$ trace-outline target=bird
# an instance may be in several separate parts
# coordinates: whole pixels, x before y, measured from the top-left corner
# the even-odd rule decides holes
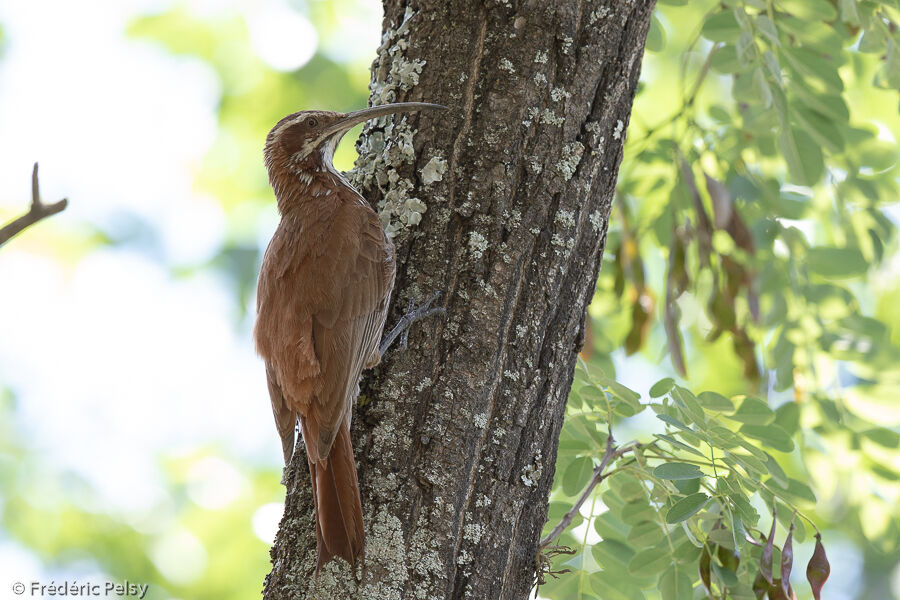
[[[381,343],[396,271],[395,250],[376,212],[332,165],[336,146],[347,131],[363,121],[397,113],[441,109],[441,105],[419,102],[401,102],[346,113],[317,110],[295,112],[278,121],[267,136],[264,149],[265,164],[281,218],[265,252],[258,279],[257,318],[254,329],[255,346],[264,363],[269,394],[286,466],[293,456],[297,421],[305,445],[313,492],[317,547],[316,576],[326,563],[339,556],[355,568],[365,541],[360,493],[350,434],[350,425],[362,370],[375,366],[403,325],[443,309],[430,308],[431,299],[408,317]]]

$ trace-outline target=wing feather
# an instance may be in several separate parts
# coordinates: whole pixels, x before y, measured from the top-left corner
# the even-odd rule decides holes
[[[361,373],[380,340],[386,317],[394,276],[393,245],[385,235],[377,215],[366,205],[359,203],[345,203],[336,215],[332,230],[350,234],[334,238],[322,264],[330,273],[322,279],[332,287],[323,294],[331,303],[311,310],[315,352],[320,368],[320,383],[312,409],[320,427],[317,443],[319,456],[327,456],[342,420],[349,422],[353,403],[358,393],[358,381]]]

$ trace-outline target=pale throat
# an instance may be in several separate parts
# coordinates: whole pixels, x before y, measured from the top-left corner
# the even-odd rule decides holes
[[[294,154],[289,160],[289,170],[292,178],[298,185],[296,192],[307,197],[321,197],[331,195],[336,185],[342,185],[353,189],[340,172],[337,171],[333,165],[333,156],[342,135],[334,134],[325,140],[310,144],[311,150],[302,150]]]

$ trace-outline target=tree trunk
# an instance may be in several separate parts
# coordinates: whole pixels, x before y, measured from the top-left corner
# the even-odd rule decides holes
[[[525,599],[534,585],[538,539],[545,523],[559,435],[576,358],[584,339],[585,310],[592,297],[605,241],[609,213],[654,0],[385,0],[384,35],[372,71],[371,104],[403,100],[438,102],[451,107],[447,112],[410,115],[369,124],[358,142],[360,158],[350,179],[379,210],[395,237],[399,266],[388,329],[413,299],[418,302],[440,289],[447,315],[414,325],[406,351],[394,350],[364,377],[353,427],[367,534],[364,566],[354,576],[344,561],[332,561],[314,581],[315,539],[308,470],[303,452],[298,450],[286,475],[286,510],[271,554],[274,566],[265,583],[266,599]]]

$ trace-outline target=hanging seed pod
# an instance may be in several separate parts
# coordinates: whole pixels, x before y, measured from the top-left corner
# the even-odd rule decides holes
[[[710,569],[711,565],[711,558],[706,544],[704,544],[699,561],[699,573],[703,584],[706,590],[708,597],[712,598],[711,581]]]
[[[810,584],[815,600],[820,600],[821,591],[824,584],[828,578],[830,573],[830,565],[828,561],[824,547],[821,541],[821,533],[816,533],[816,545],[812,556],[807,567],[807,578]]]
[[[781,587],[786,595],[790,596],[789,590],[790,586],[790,576],[792,568],[793,559],[792,538],[794,527],[794,520],[792,519],[788,535],[784,543],[781,554]]]
[[[752,590],[755,595],[757,600],[761,600],[765,596],[769,589],[769,586],[765,580],[762,574],[758,572],[752,586]]]
[[[762,552],[760,566],[760,572],[763,576],[768,584],[772,586],[773,580],[773,572],[772,568],[774,549],[774,538],[776,526],[776,512],[773,508],[773,520],[771,529]]]

